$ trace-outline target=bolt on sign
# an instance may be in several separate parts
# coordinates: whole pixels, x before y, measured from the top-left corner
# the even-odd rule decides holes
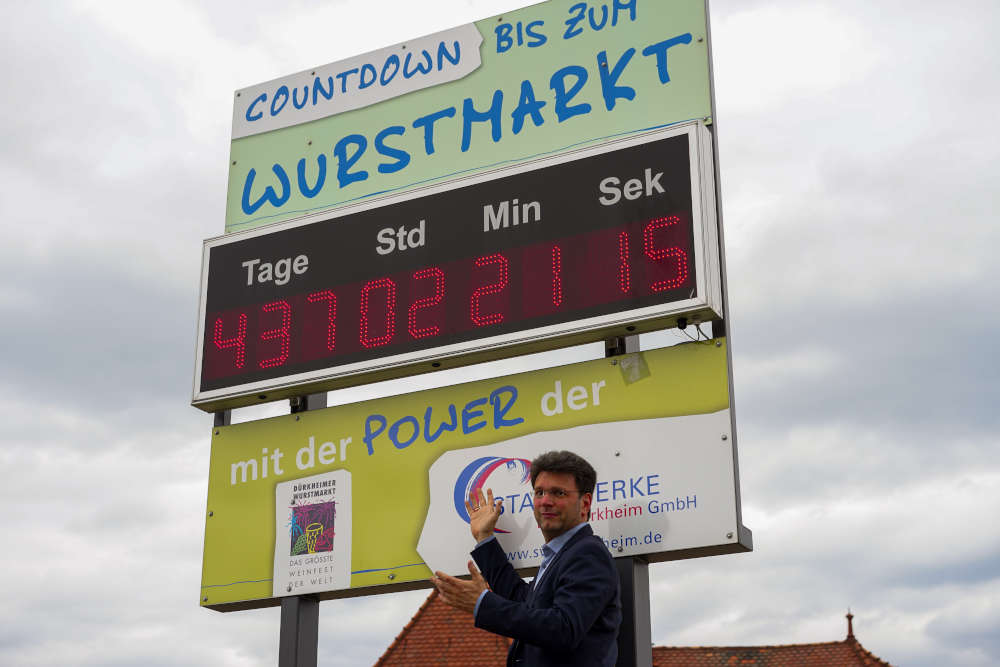
[[[225,611],[279,604],[282,596],[309,593],[329,599],[422,587],[435,569],[461,575],[466,569],[463,545],[474,546],[463,501],[471,491],[490,488],[504,504],[496,535],[515,567],[529,574],[541,561],[541,539],[535,526],[528,464],[535,455],[551,449],[572,449],[592,461],[598,474],[590,523],[614,556],[642,555],[654,561],[749,551],[752,547],[751,532],[742,525],[735,447],[731,429],[726,341],[722,338],[627,355],[216,428],[212,440],[201,594],[201,605]]]

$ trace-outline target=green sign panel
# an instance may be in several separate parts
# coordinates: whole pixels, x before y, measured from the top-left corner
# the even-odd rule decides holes
[[[337,207],[385,193],[397,192],[654,128],[711,116],[705,0],[610,0],[587,2],[554,0],[236,92],[225,232],[234,232]]]

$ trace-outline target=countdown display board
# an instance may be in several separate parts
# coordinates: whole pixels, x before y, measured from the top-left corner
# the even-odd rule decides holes
[[[514,567],[529,575],[540,564],[542,537],[534,517],[528,462],[544,450],[571,449],[590,461],[598,474],[589,524],[614,556],[639,556],[658,561],[751,551],[753,535],[742,525],[735,439],[731,421],[726,339],[719,338],[295,414],[214,428],[211,447],[200,605],[222,611],[277,605],[285,595],[315,594],[325,599],[427,587],[433,570],[467,574],[468,553],[474,545],[463,501],[472,489],[491,489],[504,505],[496,535]]]
[[[523,353],[525,346],[548,347],[669,326],[680,316],[701,320],[722,316],[711,141],[705,126],[696,122],[431,188],[314,217],[207,240],[204,247],[194,404],[209,411],[312,391]]]

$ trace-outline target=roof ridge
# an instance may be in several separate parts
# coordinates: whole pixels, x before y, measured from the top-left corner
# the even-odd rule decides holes
[[[386,650],[375,663],[373,667],[379,667],[385,664],[385,662],[397,646],[402,646],[405,636],[408,635],[415,625],[418,619],[424,613],[438,593],[437,588],[432,588],[431,592],[407,624],[403,628]]]
[[[654,645],[654,649],[660,648],[663,649],[757,649],[766,648],[782,648],[812,646],[823,646],[847,643],[844,639],[824,642],[811,642],[787,644],[747,645],[709,645],[695,646],[691,645],[683,646],[658,646]]]

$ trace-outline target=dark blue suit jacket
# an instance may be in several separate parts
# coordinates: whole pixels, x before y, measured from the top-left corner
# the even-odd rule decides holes
[[[618,574],[608,549],[587,523],[566,543],[549,564],[537,590],[522,580],[511,566],[497,540],[491,540],[476,548],[472,555],[492,590],[483,596],[475,621],[476,626],[514,639],[506,664],[530,667],[561,666],[585,666],[614,667],[617,657],[617,636],[622,617]]]

